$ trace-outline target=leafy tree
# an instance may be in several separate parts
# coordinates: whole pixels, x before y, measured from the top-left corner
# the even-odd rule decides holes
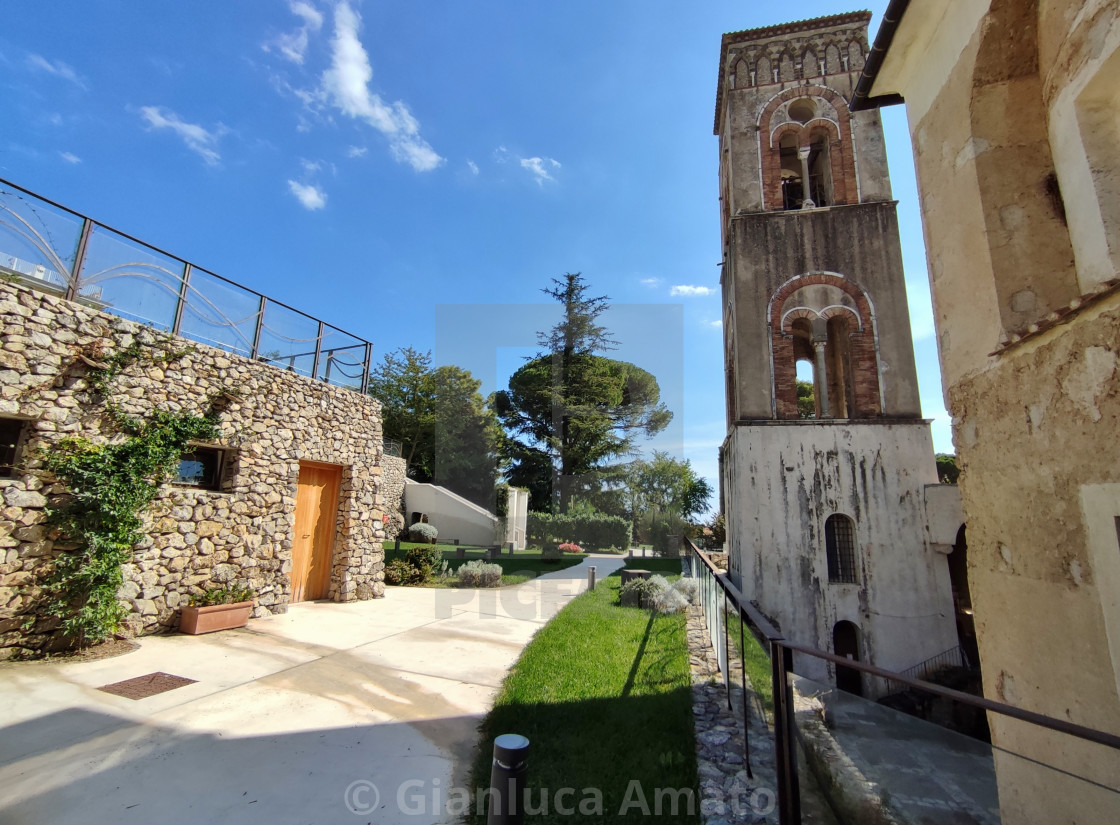
[[[492,511],[496,508],[496,485],[498,473],[497,449],[500,429],[496,415],[480,394],[481,381],[474,379],[470,372],[449,364],[433,371],[434,443],[434,482]]]
[[[664,429],[673,415],[661,401],[657,378],[633,364],[599,355],[601,350],[614,348],[616,342],[596,320],[608,307],[606,296],[588,297],[588,286],[579,273],[569,273],[544,292],[564,306],[564,317],[551,331],[540,333],[537,339],[545,351],[511,375],[509,389],[495,394],[495,409],[506,431],[505,453],[512,465],[507,475],[511,483],[530,489],[532,508],[565,512],[573,495],[600,490],[619,469],[610,462],[631,452],[637,434],[651,436]]]
[[[797,398],[798,417],[802,419],[812,419],[816,417],[816,408],[814,391],[814,387],[812,383],[798,380],[796,384]]]
[[[386,354],[382,363],[375,367],[370,376],[369,393],[382,403],[382,423],[384,436],[402,442],[402,456],[407,463],[409,475],[419,481],[430,481],[434,472],[433,462],[435,413],[433,401],[434,392],[430,350],[427,354],[408,347]]]
[[[639,530],[641,519],[651,513],[665,516],[672,514],[684,521],[705,511],[713,492],[707,480],[696,475],[688,460],[680,461],[661,451],[655,451],[652,459],[635,461],[631,464],[627,487],[628,504],[635,527],[635,532]]]
[[[432,369],[430,352],[422,353],[409,347],[387,354],[371,375],[370,393],[382,402],[383,431],[386,437],[402,441],[402,455],[408,464],[408,475],[415,480],[439,484],[477,504],[492,509],[495,504],[495,484],[498,469],[497,452],[499,429],[496,417],[479,392],[481,385],[468,371],[449,365]]]
[[[725,517],[723,512],[715,513],[706,526],[710,532],[707,543],[710,548],[722,548],[726,540],[726,530]]]
[[[937,453],[935,457],[938,476],[941,483],[956,484],[960,474],[960,470],[956,462],[955,454]]]

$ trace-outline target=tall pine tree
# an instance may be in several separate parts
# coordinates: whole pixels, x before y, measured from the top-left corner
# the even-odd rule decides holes
[[[589,297],[589,287],[579,273],[568,273],[543,291],[563,305],[563,318],[554,328],[537,336],[544,351],[513,374],[508,390],[496,394],[495,407],[507,434],[504,452],[511,465],[508,475],[512,484],[530,489],[532,508],[565,513],[574,495],[598,490],[606,479],[618,476],[617,459],[628,456],[638,434],[652,436],[666,427],[673,415],[661,401],[657,378],[635,365],[598,354],[618,345],[598,319],[609,307],[607,296]]]

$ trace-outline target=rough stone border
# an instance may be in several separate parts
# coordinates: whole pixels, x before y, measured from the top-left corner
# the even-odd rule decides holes
[[[708,633],[702,610],[699,606],[689,606],[687,628],[692,678],[693,709],[701,800],[700,805],[701,821],[706,825],[728,825],[742,823],[776,825],[778,821],[776,808],[776,776],[773,753],[773,740],[760,703],[752,690],[747,693],[751,705],[749,734],[750,760],[753,778],[748,777],[744,756],[746,748],[741,712],[743,697],[742,686],[735,684],[735,674],[739,673],[738,656],[730,649],[731,699],[732,710],[728,709],[727,692]]]

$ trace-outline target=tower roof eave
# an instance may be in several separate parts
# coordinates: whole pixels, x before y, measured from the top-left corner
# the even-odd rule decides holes
[[[718,136],[723,104],[723,75],[729,46],[740,43],[770,38],[775,36],[862,22],[866,25],[870,22],[872,15],[871,11],[856,11],[836,15],[832,15],[727,33],[722,36],[720,54],[713,131]]]

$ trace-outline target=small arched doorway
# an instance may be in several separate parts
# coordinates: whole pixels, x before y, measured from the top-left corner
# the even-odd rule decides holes
[[[833,650],[836,655],[855,661],[859,661],[859,631],[857,626],[849,621],[841,621],[836,623],[833,630]],[[839,689],[858,696],[862,696],[862,686],[861,673],[857,670],[840,665],[836,665],[836,684]]]

